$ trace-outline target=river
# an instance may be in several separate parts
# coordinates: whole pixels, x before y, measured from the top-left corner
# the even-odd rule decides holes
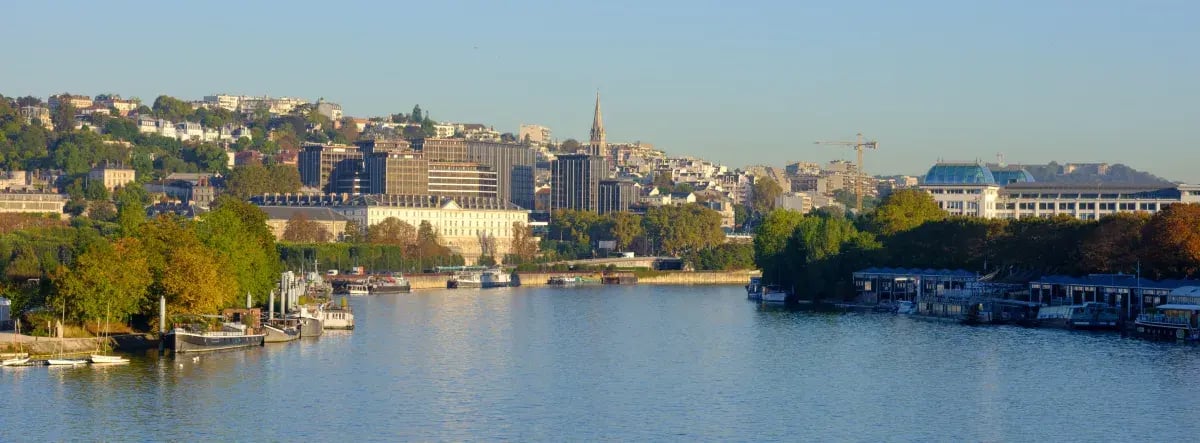
[[[296,343],[192,357],[137,356],[132,364],[117,367],[25,368],[0,370],[0,441],[121,440],[346,441],[451,440],[582,441],[603,440],[1042,441],[1200,441],[1200,348],[1147,342],[1114,335],[1013,327],[972,327],[922,321],[886,314],[814,314],[761,307],[746,300],[740,287],[626,287],[556,288],[438,291],[353,299],[358,330]]]

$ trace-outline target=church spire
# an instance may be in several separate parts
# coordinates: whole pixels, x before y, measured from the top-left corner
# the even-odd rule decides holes
[[[593,122],[590,134],[589,154],[599,156],[607,156],[606,150],[605,131],[602,117],[599,92],[597,90],[595,105]]]

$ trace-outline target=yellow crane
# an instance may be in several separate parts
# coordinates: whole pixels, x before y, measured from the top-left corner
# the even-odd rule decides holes
[[[859,214],[862,214],[863,188],[866,176],[863,164],[863,155],[864,149],[877,149],[877,141],[865,141],[862,134],[858,132],[856,141],[817,141],[813,144],[825,145],[844,146],[854,148],[857,152],[857,167],[859,176],[855,181],[856,205],[856,209]]]

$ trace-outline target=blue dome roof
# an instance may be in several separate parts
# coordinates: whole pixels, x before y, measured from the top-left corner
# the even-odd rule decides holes
[[[991,171],[986,166],[979,164],[960,164],[940,163],[933,166],[926,175],[923,184],[940,185],[985,184],[998,184]]]
[[[997,184],[1004,186],[1005,185],[1013,183],[1020,183],[1035,182],[1034,178],[1031,173],[1030,173],[1024,169],[1016,168],[999,168],[990,170]]]

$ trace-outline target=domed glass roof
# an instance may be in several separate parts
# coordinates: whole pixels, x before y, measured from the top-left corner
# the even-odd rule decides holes
[[[933,166],[925,176],[924,183],[932,185],[988,184],[998,184],[991,171],[986,166],[979,164],[964,164],[940,163]]]

